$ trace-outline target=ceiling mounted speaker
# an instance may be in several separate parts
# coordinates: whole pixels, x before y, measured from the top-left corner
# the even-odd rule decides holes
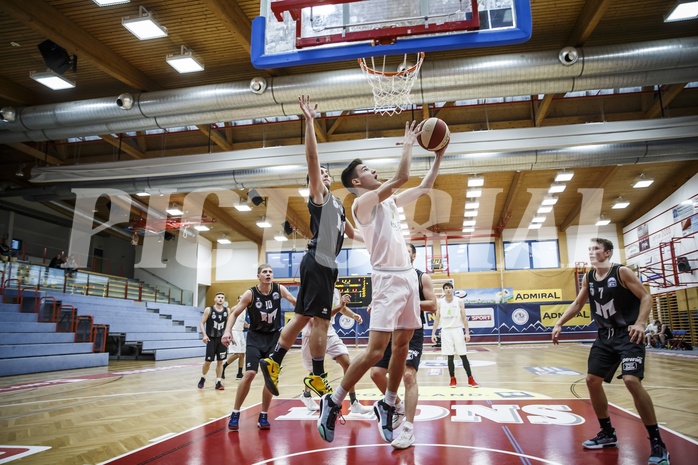
[[[253,189],[248,192],[248,198],[255,206],[259,206],[261,204],[265,202],[265,199],[255,190]]]
[[[48,68],[56,73],[61,75],[70,69],[75,72],[77,68],[77,55],[70,56],[66,50],[50,40],[46,40],[38,45],[39,50]]]
[[[679,272],[690,272],[692,271],[688,258],[684,256],[679,256],[676,260],[677,268]]]
[[[282,224],[283,229],[285,234],[288,235],[292,234],[293,232],[293,228],[291,224],[287,221],[284,221]]]

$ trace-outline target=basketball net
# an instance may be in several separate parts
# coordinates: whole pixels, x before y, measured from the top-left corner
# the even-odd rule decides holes
[[[371,86],[374,98],[374,112],[390,116],[398,114],[412,104],[410,96],[410,92],[418,75],[425,56],[425,52],[419,52],[417,56],[417,63],[409,67],[404,67],[395,72],[385,72],[386,59],[384,55],[381,66],[377,67],[374,58],[370,57],[370,67],[365,58],[360,58],[358,61],[362,71]],[[407,55],[404,54],[403,64],[407,64]]]

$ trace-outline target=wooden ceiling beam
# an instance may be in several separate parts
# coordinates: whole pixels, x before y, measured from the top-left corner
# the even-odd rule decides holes
[[[664,108],[668,107],[669,103],[681,93],[685,87],[686,83],[679,83],[681,84],[676,84],[664,86],[660,86],[659,90],[660,94],[656,98],[654,102],[645,115],[646,119],[656,118],[663,114]]]
[[[230,228],[258,245],[262,245],[262,236],[253,233],[241,223],[232,218],[227,212],[217,205],[209,201],[207,201],[204,206],[203,210],[206,215],[216,219],[219,222]]]
[[[160,90],[162,87],[138,69],[87,32],[57,10],[42,0],[32,0],[30,8],[25,0],[5,0],[0,2],[0,10],[42,35],[84,60],[88,60],[109,75],[135,89],[146,91]]]
[[[515,196],[523,180],[523,174],[521,171],[517,171],[514,176],[509,186],[507,196],[501,212],[500,217],[498,224],[498,232],[505,228],[508,222],[511,217],[510,209]]]
[[[251,50],[251,23],[245,13],[240,6],[237,1],[223,0],[202,0],[207,7],[224,25],[232,34],[234,38],[245,50],[249,54]]]
[[[566,42],[568,46],[581,47],[588,39],[596,28],[612,1],[610,0],[587,0]]]
[[[21,86],[6,78],[0,76],[0,98],[6,99],[21,105],[30,105],[37,104],[38,102],[36,93],[31,91],[25,87]]]
[[[38,150],[23,143],[11,143],[7,144],[4,144],[15,149],[38,160],[44,161],[50,164],[57,165],[61,165],[62,161],[52,156],[46,154]]]
[[[329,140],[328,134],[317,119],[315,119],[314,122],[315,131],[318,143],[319,142],[328,142]]]
[[[226,151],[233,151],[233,145],[228,142],[225,137],[213,129],[211,125],[197,125],[196,127],[205,135],[209,138],[210,137],[211,141],[221,148]]]
[[[349,115],[351,112],[348,110],[344,110],[336,119],[329,129],[328,128],[327,133],[328,137],[332,135],[337,129],[340,125],[344,119],[343,117]]]
[[[145,154],[134,147],[122,138],[115,137],[109,133],[108,135],[100,135],[99,137],[104,141],[121,151],[127,154],[136,159],[142,159],[146,158]]]
[[[591,184],[594,189],[604,189],[620,169],[618,165],[600,167],[601,172],[597,176]],[[571,208],[568,214],[558,227],[559,232],[565,232],[578,217],[581,213],[583,199],[580,199],[574,207]]]
[[[541,127],[542,122],[546,116],[551,106],[553,100],[557,94],[545,94],[543,100],[537,105],[537,109],[535,117],[535,127]]]
[[[297,212],[291,208],[287,199],[282,196],[278,189],[256,189],[260,194],[267,197],[269,202],[276,208],[282,211],[285,209],[285,218],[294,225],[297,231],[306,238],[311,238],[312,234],[310,233],[309,226],[305,220],[303,220]]]

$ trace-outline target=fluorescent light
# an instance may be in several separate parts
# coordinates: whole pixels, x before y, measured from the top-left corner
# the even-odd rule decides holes
[[[167,213],[172,216],[179,216],[183,215],[183,212],[178,208],[176,204],[171,208],[166,210]]]
[[[185,45],[181,45],[181,55],[175,55],[171,54],[166,56],[167,63],[180,73],[186,73],[202,71],[204,70],[204,66],[199,61],[194,58],[192,53]]]
[[[288,239],[286,236],[281,233],[280,233],[275,236],[274,237],[275,240],[281,242],[287,241]]]
[[[231,244],[231,241],[226,237],[216,240],[220,244],[226,245]]]
[[[566,185],[564,184],[552,184],[548,191],[551,194],[564,192],[565,188],[566,190]]]
[[[476,210],[465,210],[464,213],[464,217],[475,217],[478,215],[478,211]]]
[[[474,198],[481,197],[482,193],[482,189],[468,189],[466,192],[466,197],[470,198]]]
[[[399,213],[399,220],[402,221],[406,221],[406,214],[405,216],[404,212],[400,212],[402,213]]]
[[[139,197],[146,197],[150,196],[150,193],[146,192],[140,192],[136,194]]]
[[[407,236],[411,235],[411,232],[409,230],[405,229],[402,230],[402,234],[403,236]]]
[[[94,3],[101,7],[105,6],[109,6],[119,4],[123,4],[128,3],[131,1],[129,0],[93,0]]]
[[[484,177],[472,176],[468,178],[467,185],[469,187],[482,187],[484,184]]]
[[[538,208],[537,213],[537,214],[541,214],[550,213],[553,209],[553,207],[551,206],[542,206]]]
[[[60,90],[77,87],[74,82],[50,70],[43,72],[30,72],[30,78],[53,90]]]
[[[618,198],[614,204],[613,202],[612,209],[623,209],[629,206],[629,202],[622,199],[622,197],[618,197]]]
[[[235,209],[241,212],[247,212],[252,210],[252,209],[247,203],[246,199],[240,197],[238,203],[234,205]]]
[[[471,227],[464,227],[463,229],[462,227],[462,232],[467,233],[471,233],[475,231],[475,228]]]
[[[400,228],[403,230],[407,230],[409,229],[408,225],[404,223],[400,223]]]
[[[556,204],[558,200],[557,198],[553,196],[548,196],[550,197],[545,197],[542,202],[541,205],[547,206],[554,205]]]
[[[541,229],[542,225],[542,223],[531,223],[528,227],[528,229]]]
[[[544,217],[538,216],[536,217],[535,217],[531,220],[533,224],[534,223],[541,223],[545,222],[546,218]]]
[[[476,225],[476,220],[464,220],[463,223],[463,227],[472,227]]]
[[[478,202],[466,202],[465,205],[465,209],[478,209],[480,205],[480,203]]]
[[[261,220],[256,222],[256,225],[260,228],[270,228],[272,225],[265,219],[261,219]]]
[[[645,188],[651,185],[654,181],[652,178],[645,178],[643,173],[633,182],[635,183],[631,186],[634,188]]]
[[[562,171],[558,172],[554,180],[556,182],[565,182],[569,181],[573,178],[574,174],[574,172],[570,171]]]
[[[602,215],[601,215],[597,222],[594,224],[597,226],[604,226],[610,224],[611,220],[606,218]]]
[[[303,197],[309,197],[309,188],[299,188],[298,190],[299,194]]]
[[[204,232],[205,231],[209,231],[210,229],[208,226],[204,225],[197,225],[193,226],[193,228],[198,231]]]
[[[122,25],[125,27],[140,40],[147,40],[157,38],[165,37],[168,35],[167,28],[160,25],[152,18],[152,14],[143,7],[139,6],[139,16],[134,18],[126,17],[122,17]]]
[[[686,20],[691,19],[698,17],[698,1],[679,1],[672,11],[665,17],[664,22],[670,22]]]

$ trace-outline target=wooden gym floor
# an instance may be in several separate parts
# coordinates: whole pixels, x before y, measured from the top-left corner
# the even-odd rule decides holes
[[[557,347],[547,343],[506,345],[469,345],[469,359],[481,388],[466,388],[464,369],[457,367],[458,388],[449,389],[445,358],[435,349],[427,345],[419,372],[420,398],[415,430],[416,446],[400,452],[380,440],[374,419],[346,413],[346,424],[338,424],[334,442],[328,444],[319,438],[314,415],[299,401],[303,375],[299,351],[293,350],[286,358],[280,384],[280,395],[269,408],[270,431],[260,431],[255,427],[263,383],[261,374],[256,378],[244,405],[239,432],[228,432],[227,423],[236,392],[235,365],[227,370],[226,391],[214,390],[215,370],[209,372],[204,390],[196,389],[203,360],[193,359],[160,362],[146,361],[113,361],[106,367],[0,378],[0,464],[26,465],[41,464],[79,465],[105,463],[116,465],[144,464],[267,463],[300,464],[312,460],[314,464],[400,463],[405,464],[467,463],[472,464],[644,464],[650,452],[645,431],[635,412],[632,400],[621,380],[606,386],[607,395],[613,406],[611,416],[619,437],[619,448],[594,451],[584,451],[579,443],[596,434],[599,428],[588,401],[584,377],[589,344],[567,343]],[[650,351],[644,384],[652,397],[674,465],[694,464],[698,452],[698,352]],[[367,375],[357,387],[358,398],[368,406],[379,397]],[[327,365],[333,386],[339,382],[342,369],[329,359]],[[362,349],[351,348],[352,356]]]

